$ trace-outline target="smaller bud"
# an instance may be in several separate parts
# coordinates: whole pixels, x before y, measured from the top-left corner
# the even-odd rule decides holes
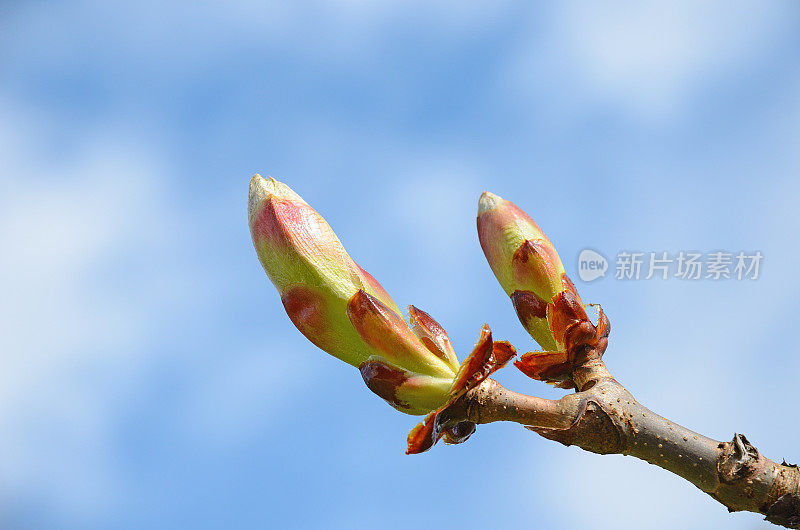
[[[537,224],[523,211],[513,203],[487,191],[482,194],[479,201],[477,224],[480,243],[489,264],[500,284],[511,299],[522,325],[545,350],[552,350],[558,348],[547,318],[547,307],[559,293],[571,285],[555,248]]]
[[[602,356],[607,340],[608,320],[601,310],[599,326],[592,325],[574,285],[565,272],[561,261],[553,245],[540,228],[527,214],[511,202],[485,191],[480,198],[477,222],[480,243],[491,268],[502,287],[509,296],[522,325],[544,350],[525,354],[514,364],[529,376],[568,388],[573,385],[569,375],[581,356],[590,351]]]

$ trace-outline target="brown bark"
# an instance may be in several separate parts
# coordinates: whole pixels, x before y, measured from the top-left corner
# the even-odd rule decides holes
[[[634,397],[608,373],[602,361],[594,359],[571,374],[577,386],[582,390],[557,400],[542,399],[513,392],[490,379],[471,391],[447,410],[447,416],[454,421],[468,420],[477,423],[510,421],[518,423],[546,438],[601,454],[623,454],[641,459],[679,475],[713,497],[731,511],[749,511],[764,514],[769,522],[789,528],[800,528],[800,468],[785,462],[778,464],[761,455],[743,434],[735,434],[730,442],[720,442],[696,433],[654,413],[636,401]]]

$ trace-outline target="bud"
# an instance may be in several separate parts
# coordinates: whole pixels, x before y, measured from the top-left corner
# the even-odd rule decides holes
[[[480,243],[490,267],[511,301],[522,325],[545,351],[527,353],[515,364],[531,377],[568,387],[573,386],[567,374],[574,366],[578,354],[587,346],[596,347],[608,334],[608,320],[600,309],[600,318],[597,328],[591,323],[574,285],[565,272],[561,261],[553,245],[540,228],[527,214],[511,202],[489,192],[484,192],[479,201],[477,224]]]
[[[373,354],[350,323],[346,310],[349,299],[361,289],[394,311],[399,312],[397,306],[381,286],[349,257],[335,234],[325,220],[297,194],[286,185],[273,179],[266,180],[256,174],[250,181],[248,217],[254,247],[265,271],[280,294],[285,310],[296,327],[313,343],[327,352],[350,364],[357,366]]]
[[[368,388],[400,411],[412,414],[424,414],[446,405],[480,382],[502,364],[495,362],[493,370],[487,370],[488,358],[482,365],[471,360],[466,368],[459,363],[446,332],[430,315],[414,307],[409,308],[411,326],[404,320],[398,307],[376,280],[352,260],[326,221],[298,195],[283,183],[256,175],[250,181],[248,217],[254,247],[265,271],[278,291],[288,316],[304,336],[326,352],[358,368]],[[451,440],[464,441],[471,431],[467,425],[444,432]]]

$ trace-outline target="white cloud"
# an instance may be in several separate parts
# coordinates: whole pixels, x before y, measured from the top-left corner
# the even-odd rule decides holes
[[[166,251],[175,241],[165,234],[175,233],[176,219],[169,214],[158,178],[165,170],[151,153],[120,140],[110,141],[98,137],[81,143],[75,152],[61,156],[48,156],[45,139],[53,124],[36,119],[16,102],[4,101],[0,108],[0,137],[15,139],[13,143],[3,145],[0,155],[4,162],[0,200],[0,267],[3,298],[0,307],[0,433],[0,448],[5,456],[0,464],[4,496],[53,505],[58,511],[78,518],[106,513],[118,487],[110,441],[112,419],[137,383],[137,372],[146,358],[141,349],[155,330],[155,314],[177,296],[186,296],[179,281],[171,288],[152,284],[156,278],[137,272],[147,255]]]
[[[168,419],[171,437],[201,438],[213,445],[234,444],[254,436],[288,392],[297,391],[301,370],[308,381],[314,370],[298,361],[270,355],[270,346],[247,347],[230,338],[223,356],[212,349],[192,351],[204,332],[203,313],[229,295],[230,283],[208,258],[209,250],[231,235],[212,232],[216,206],[187,208],[169,187],[176,180],[157,149],[141,135],[114,124],[77,132],[70,148],[58,153],[48,152],[49,138],[60,135],[62,124],[37,114],[17,101],[0,98],[0,140],[0,157],[5,167],[0,179],[0,293],[0,453],[0,491],[9,504],[0,505],[0,518],[16,516],[14,506],[34,508],[44,516],[93,525],[110,518],[131,487],[123,467],[129,465],[117,438],[128,414],[159,414]],[[147,408],[153,392],[161,392],[164,384],[153,376],[176,368],[191,385],[156,412]],[[247,174],[242,179],[242,201],[246,195]],[[230,215],[228,203],[218,207]],[[187,344],[167,352],[173,344]],[[245,217],[240,225],[246,235]]]
[[[774,35],[787,28],[786,3],[716,2],[604,2],[581,1],[562,4],[551,13],[546,13],[541,32],[532,32],[519,48],[516,59],[510,62],[509,79],[515,92],[524,93],[534,86],[549,92],[566,107],[576,106],[579,99],[609,104],[643,119],[659,121],[677,117],[696,90],[713,81],[717,83],[749,68],[773,42]],[[568,99],[578,93],[580,98]],[[540,77],[546,71],[548,78]]]

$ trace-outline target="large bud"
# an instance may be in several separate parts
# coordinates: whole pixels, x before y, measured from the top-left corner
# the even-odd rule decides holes
[[[248,216],[254,246],[264,269],[278,291],[287,314],[298,329],[313,343],[330,354],[358,368],[367,386],[375,393],[399,410],[411,414],[425,414],[445,405],[475,386],[459,363],[447,333],[431,316],[413,306],[409,307],[411,327],[405,320],[396,304],[376,280],[352,260],[326,221],[298,195],[283,183],[256,175],[250,181]],[[484,369],[473,362],[469,365],[470,373]]]
[[[489,192],[484,192],[479,199],[477,226],[480,243],[490,267],[506,293],[510,297],[519,320],[544,351],[528,353],[514,364],[532,377],[565,386],[572,386],[567,373],[574,367],[577,356],[588,346],[605,348],[605,338],[608,333],[608,321],[600,310],[600,320],[597,327],[590,321],[574,285],[565,272],[561,261],[553,245],[540,228],[528,215],[513,203]]]

